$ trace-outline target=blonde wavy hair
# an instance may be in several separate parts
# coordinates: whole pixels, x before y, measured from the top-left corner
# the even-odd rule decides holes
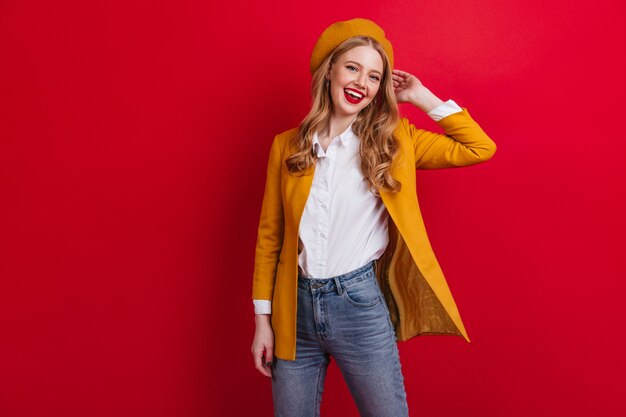
[[[384,64],[382,80],[376,97],[357,116],[352,125],[353,132],[361,139],[360,144],[361,170],[365,179],[368,180],[370,192],[379,197],[378,187],[389,192],[398,192],[402,184],[390,175],[391,164],[399,149],[399,145],[393,134],[400,118],[392,81],[392,74],[388,58],[384,50],[376,40],[366,36],[357,36],[346,40],[336,48],[321,64],[313,75],[311,86],[312,104],[310,111],[298,127],[298,134],[291,140],[291,146],[294,152],[286,161],[287,168],[292,174],[301,176],[309,168],[315,164],[317,157],[313,152],[312,143],[313,133],[328,129],[332,106],[329,84],[325,82],[331,64],[335,64],[341,55],[357,46],[371,46],[379,52]]]

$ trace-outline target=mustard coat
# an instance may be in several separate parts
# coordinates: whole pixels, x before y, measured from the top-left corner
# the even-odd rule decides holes
[[[392,163],[391,175],[402,183],[401,191],[396,194],[378,190],[390,216],[388,226],[390,240],[385,252],[377,263],[377,278],[388,305],[398,341],[404,341],[418,335],[431,334],[460,336],[470,341],[453,298],[429,241],[421,214],[416,192],[416,169],[434,169],[467,166],[490,160],[496,150],[496,145],[472,118],[466,108],[462,107],[462,111],[447,116],[437,122],[444,129],[445,135],[416,128],[407,118],[402,117],[394,133],[400,144],[400,151]],[[284,162],[292,152],[288,145],[291,137],[297,134],[297,127],[276,135],[271,146],[256,246],[252,291],[252,298],[272,300],[271,322],[275,337],[274,356],[286,360],[295,360],[296,342],[298,255],[298,233],[300,221],[311,186],[315,165],[302,176],[291,175]]]

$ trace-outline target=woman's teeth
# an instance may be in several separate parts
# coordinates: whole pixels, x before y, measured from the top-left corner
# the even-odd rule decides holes
[[[355,104],[359,103],[365,96],[361,95],[354,91],[350,90],[344,89],[344,94],[347,100],[352,103]]]

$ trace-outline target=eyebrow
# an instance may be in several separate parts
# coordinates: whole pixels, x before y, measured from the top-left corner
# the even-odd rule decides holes
[[[364,67],[361,64],[355,61],[347,61],[344,63],[353,63],[359,66],[360,67]],[[382,76],[382,73],[380,71],[376,70],[372,70],[372,71],[377,73]]]

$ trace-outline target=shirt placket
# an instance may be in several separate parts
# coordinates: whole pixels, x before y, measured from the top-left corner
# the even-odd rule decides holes
[[[325,277],[326,275],[328,255],[328,243],[330,223],[330,201],[332,194],[332,180],[335,168],[336,152],[337,142],[335,139],[329,146],[324,158],[324,168],[320,180],[320,190],[318,202],[317,234],[318,246],[317,244],[316,276]]]

